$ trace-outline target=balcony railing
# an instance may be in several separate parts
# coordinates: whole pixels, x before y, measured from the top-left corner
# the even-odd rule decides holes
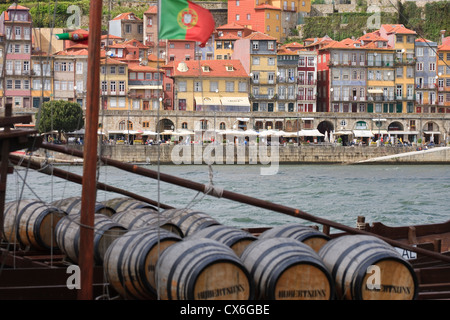
[[[312,80],[298,79],[297,83],[299,84],[297,85],[316,85],[317,83],[317,81],[316,80]]]

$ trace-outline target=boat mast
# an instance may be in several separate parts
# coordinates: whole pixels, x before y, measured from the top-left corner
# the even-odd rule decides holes
[[[94,217],[96,198],[96,178],[97,156],[97,134],[99,114],[99,102],[100,92],[99,88],[100,76],[100,50],[101,26],[102,0],[91,0],[90,5],[88,49],[88,64],[87,87],[86,121],[84,153],[86,156],[83,167],[83,174],[80,227],[80,253],[79,262],[81,283],[81,289],[78,293],[78,300],[93,300],[93,286],[94,250],[93,246],[94,232],[93,228],[94,224]]]

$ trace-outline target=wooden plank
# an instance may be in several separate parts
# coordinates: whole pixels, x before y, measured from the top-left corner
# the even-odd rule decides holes
[[[0,118],[0,127],[10,126],[14,124],[21,123],[30,123],[32,120],[32,116],[30,115],[24,115],[20,116],[16,116],[6,117]]]

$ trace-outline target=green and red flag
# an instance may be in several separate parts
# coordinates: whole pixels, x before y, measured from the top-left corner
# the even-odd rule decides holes
[[[86,32],[69,32],[65,33],[55,34],[56,39],[61,40],[69,40],[79,42],[84,44],[88,44],[88,33]]]
[[[159,39],[176,39],[198,41],[201,47],[205,46],[206,43],[215,29],[215,21],[210,11],[188,0],[159,0]]]

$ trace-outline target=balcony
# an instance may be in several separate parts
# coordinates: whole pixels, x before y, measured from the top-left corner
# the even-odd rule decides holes
[[[317,84],[317,80],[312,80],[298,79],[297,83],[299,84],[297,85],[315,85]]]
[[[394,62],[394,65],[414,65],[416,63],[416,59],[414,58],[404,59],[400,59],[396,58]]]

